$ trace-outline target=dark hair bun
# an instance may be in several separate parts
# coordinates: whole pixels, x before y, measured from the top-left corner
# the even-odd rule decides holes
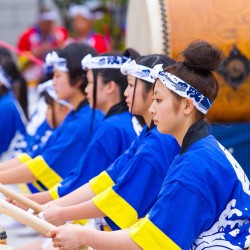
[[[182,54],[184,58],[184,62],[189,68],[193,68],[194,70],[211,71],[212,71],[218,68],[222,60],[223,56],[223,54],[221,50],[215,46],[205,41],[201,40],[199,40],[192,42],[182,53]]]
[[[134,60],[140,56],[140,53],[134,49],[132,48],[128,48],[123,52],[123,56],[133,59],[134,59]]]

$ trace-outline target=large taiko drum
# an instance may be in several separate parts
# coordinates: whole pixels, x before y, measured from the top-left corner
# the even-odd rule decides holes
[[[250,121],[250,65],[249,61],[250,55],[250,0],[155,0],[129,0],[127,19],[126,47],[133,47],[143,54],[158,53],[164,53],[178,60],[178,56],[190,42],[199,39],[205,40],[218,46],[223,50],[225,58],[221,67],[216,73],[216,77],[219,83],[219,93],[217,98],[208,114],[211,119],[215,121],[226,122],[237,122]]]

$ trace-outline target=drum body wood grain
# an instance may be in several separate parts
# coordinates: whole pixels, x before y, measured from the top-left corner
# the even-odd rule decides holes
[[[178,56],[190,42],[198,39],[202,39],[214,44],[223,50],[225,59],[219,71],[215,74],[219,84],[219,93],[217,99],[207,115],[213,120],[223,122],[235,122],[250,121],[250,65],[249,61],[250,57],[250,0],[208,0],[149,0],[129,0],[127,19],[127,24],[126,47],[133,47],[143,54],[158,53],[164,53],[177,60]]]

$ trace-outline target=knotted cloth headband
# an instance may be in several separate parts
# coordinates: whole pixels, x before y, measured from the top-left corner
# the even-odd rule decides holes
[[[163,71],[163,64],[159,64],[155,65],[153,69],[136,63],[135,60],[128,59],[122,66],[121,69],[122,74],[127,75],[131,75],[142,80],[152,83],[154,83],[160,71]]]
[[[67,72],[69,71],[67,67],[67,62],[65,58],[60,58],[56,52],[54,51],[52,52],[47,54],[46,58],[45,59],[45,63],[47,68],[50,68],[46,71],[51,72],[54,67],[56,69],[63,72]]]
[[[212,106],[213,101],[206,97],[193,87],[181,79],[176,76],[172,74],[167,72],[161,71],[158,75],[159,80],[168,88],[182,97],[189,98],[193,100],[195,106],[198,110],[204,114],[206,114],[211,106]]]
[[[92,57],[92,55],[90,53],[83,58],[81,62],[82,68],[84,70],[92,69],[111,68],[116,69],[120,69],[124,62],[125,63],[128,59],[128,58],[124,56],[102,56]]]
[[[51,98],[56,101],[62,105],[66,106],[72,109],[72,108],[71,104],[67,101],[62,99],[59,99],[56,92],[53,84],[53,80],[49,80],[43,83],[38,85],[37,90],[40,95],[41,93],[46,91]]]

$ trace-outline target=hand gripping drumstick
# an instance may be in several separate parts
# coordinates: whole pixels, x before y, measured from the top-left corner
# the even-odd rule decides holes
[[[39,204],[28,198],[23,195],[17,193],[13,191],[12,191],[4,186],[4,185],[0,183],[0,192],[6,196],[6,197],[10,197],[20,203],[28,207],[29,208],[33,209],[35,213],[39,213],[43,211],[44,210],[42,205]]]
[[[36,230],[44,235],[54,229],[57,228],[53,225],[29,213],[13,205],[2,199],[0,199],[0,212],[15,219],[16,220]],[[80,247],[79,250],[90,250],[91,248],[84,247]]]

